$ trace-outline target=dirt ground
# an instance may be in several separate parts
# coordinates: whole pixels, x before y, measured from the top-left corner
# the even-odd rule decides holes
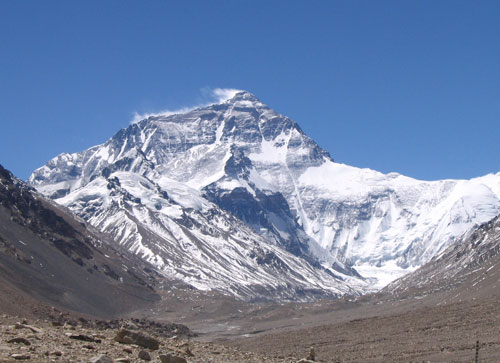
[[[250,304],[239,302],[225,296],[176,291],[174,296],[166,296],[164,302],[168,301],[168,309],[160,307],[150,313],[159,320],[165,319],[185,324],[200,334],[195,340],[202,342],[212,342],[244,351],[259,353],[273,359],[305,358],[313,345],[317,361],[326,362],[474,362],[476,341],[479,340],[479,362],[500,362],[500,300],[496,292],[478,299],[472,297],[464,301],[444,304],[445,296],[437,294],[422,298],[418,297],[401,300],[377,296],[368,296],[356,299],[325,300],[314,303]]]
[[[500,302],[494,299],[482,303],[464,302],[443,306],[418,308],[408,312],[382,316],[362,318],[331,324],[326,320],[324,325],[274,334],[266,334],[249,338],[226,340],[224,344],[246,350],[274,355],[300,355],[314,345],[317,361],[330,362],[473,362],[475,358],[476,341],[479,340],[479,362],[500,362]]]

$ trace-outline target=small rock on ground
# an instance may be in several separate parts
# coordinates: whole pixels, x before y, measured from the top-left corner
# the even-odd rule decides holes
[[[12,354],[11,357],[16,360],[28,360],[32,357],[28,354]]]
[[[170,353],[166,354],[163,354],[159,356],[161,362],[164,363],[187,363],[187,361],[185,358],[170,354]]]
[[[138,357],[143,360],[146,361],[151,361],[151,356],[148,351],[142,350],[138,353]]]
[[[109,357],[103,354],[104,355],[101,355],[91,358],[90,363],[114,363],[112,359]]]
[[[6,341],[9,343],[21,343],[28,346],[31,345],[31,342],[25,338],[23,337],[16,337]]]

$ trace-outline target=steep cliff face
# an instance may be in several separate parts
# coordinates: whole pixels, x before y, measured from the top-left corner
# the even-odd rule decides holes
[[[241,284],[243,279],[231,282],[240,263],[248,267],[248,279],[254,268],[250,244],[257,244],[300,263],[289,271],[303,274],[306,270],[317,275],[312,280],[303,276],[304,281],[325,283],[325,272],[343,279],[357,292],[380,287],[423,264],[473,227],[489,220],[500,213],[500,174],[469,180],[420,181],[393,173],[387,175],[368,169],[361,169],[337,163],[290,119],[275,112],[249,93],[240,92],[227,101],[180,114],[149,117],[120,131],[105,143],[77,154],[61,154],[33,173],[29,182],[40,191],[71,209],[101,230],[111,232],[121,243],[174,275],[180,275],[195,286],[221,288]],[[233,242],[241,245],[238,263],[231,270],[220,261],[235,261],[234,254],[226,254]],[[205,263],[202,276],[194,277],[178,265],[180,259],[190,261],[190,269],[199,270],[196,266]],[[259,285],[263,279],[251,279],[253,285]],[[182,248],[183,243],[193,245],[191,249]],[[216,244],[220,246],[216,254],[212,249]],[[277,274],[289,275],[284,269]],[[276,273],[268,270],[269,278]],[[223,284],[220,276],[227,276]]]

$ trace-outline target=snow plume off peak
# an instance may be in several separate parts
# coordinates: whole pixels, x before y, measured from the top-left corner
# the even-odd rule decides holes
[[[175,114],[181,114],[186,113],[195,109],[208,106],[212,104],[216,104],[224,102],[234,97],[238,93],[243,91],[243,90],[227,88],[219,88],[211,89],[205,88],[200,91],[204,97],[208,99],[208,101],[198,103],[198,104],[190,106],[182,107],[174,109],[166,109],[158,112],[146,113],[142,113],[134,112],[132,121],[129,123],[133,124],[152,116],[167,116]]]
[[[233,89],[229,89],[217,88],[211,91],[213,95],[213,96],[217,97],[217,99],[215,103],[221,103],[226,101],[234,97],[237,93],[242,92],[243,92],[243,90]]]

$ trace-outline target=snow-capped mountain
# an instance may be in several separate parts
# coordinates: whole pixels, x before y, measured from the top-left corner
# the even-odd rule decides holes
[[[377,288],[420,266],[476,225],[486,222],[500,213],[500,173],[471,180],[420,181],[394,173],[386,174],[337,163],[290,119],[275,112],[249,93],[241,91],[226,101],[180,114],[151,116],[120,131],[105,143],[76,154],[61,154],[33,173],[28,181],[41,192],[70,208],[99,229],[112,233],[119,242],[157,265],[167,273],[181,278],[198,288],[217,288],[237,294],[252,295],[263,286],[266,293],[272,289],[286,295],[291,286],[328,290],[335,294],[364,291],[366,287]]]

